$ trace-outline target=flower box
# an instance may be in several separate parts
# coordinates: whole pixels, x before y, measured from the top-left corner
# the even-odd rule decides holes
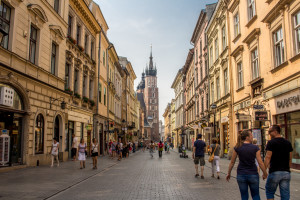
[[[80,99],[81,97],[81,95],[77,93],[74,93],[74,97]]]

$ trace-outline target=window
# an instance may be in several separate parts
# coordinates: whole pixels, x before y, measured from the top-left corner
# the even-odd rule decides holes
[[[70,14],[68,17],[68,35],[71,36],[72,34],[72,26],[73,18]]]
[[[234,17],[234,36],[237,37],[238,36],[240,32],[239,23],[239,13],[237,13]]]
[[[210,68],[213,64],[213,48],[211,45],[210,49],[210,53],[209,51],[210,55],[210,59],[209,61],[210,63]]]
[[[209,106],[209,94],[207,92],[206,97],[206,110],[208,110]]]
[[[220,79],[221,78],[217,77],[216,81],[216,85],[217,89],[216,87],[217,91],[217,100],[221,99],[220,98]]]
[[[79,92],[78,89],[78,83],[79,79],[78,81],[79,77],[79,70],[77,69],[75,69],[74,78],[74,93],[78,93]]]
[[[274,41],[274,45],[275,59],[275,63],[276,67],[280,65],[284,62],[285,62],[284,53],[284,48],[283,35],[282,28],[281,26],[278,30],[273,33]]]
[[[81,30],[81,26],[79,25],[77,25],[77,31],[76,35],[77,45],[81,44],[80,43],[80,39],[81,35],[80,36]]]
[[[224,71],[224,90],[225,94],[223,95],[227,95],[228,93],[228,71],[226,68]]]
[[[83,97],[87,97],[86,91],[87,87],[86,89],[87,81],[87,75],[84,75],[83,77],[83,81],[82,84],[83,82],[82,89],[82,93]]]
[[[102,103],[102,86],[100,82],[98,88],[99,98],[99,102]]]
[[[252,79],[255,79],[259,77],[259,69],[258,56],[258,52],[257,48],[255,49],[251,52],[251,59],[252,59],[251,63],[252,69]]]
[[[91,49],[90,53],[92,61],[94,58],[94,41],[91,41]]]
[[[104,105],[106,105],[106,88],[104,86]]]
[[[219,56],[219,49],[218,42],[218,38],[216,38],[215,41],[215,60],[217,60]]]
[[[59,0],[54,0],[54,9],[58,14],[59,12]]]
[[[65,89],[70,89],[70,67],[71,67],[69,63],[66,63],[65,68]]]
[[[37,38],[37,29],[35,28],[31,25],[30,40],[29,58],[30,62],[33,62],[31,63],[35,64],[36,58],[36,54]]]
[[[85,38],[85,42],[84,46],[85,50],[85,53],[88,54],[88,37],[89,37],[86,33]]]
[[[250,20],[256,15],[255,8],[255,0],[248,0],[248,20]]]
[[[223,51],[225,49],[227,45],[226,36],[226,31],[225,26],[223,26],[222,31],[222,45]]]
[[[296,45],[296,54],[300,53],[300,11],[298,11],[298,12],[294,17],[294,29],[295,33]]]
[[[80,128],[81,132],[81,138],[85,137],[84,136],[84,123],[81,123],[81,130]]]
[[[103,64],[105,67],[105,51],[103,51]]]
[[[44,119],[42,114],[39,114],[36,119],[35,130],[35,152],[36,154],[40,154],[43,153],[44,147]]]
[[[214,101],[214,84],[212,81],[211,86],[211,103],[215,102]]]
[[[202,50],[202,40],[200,38],[200,55],[202,55],[202,52],[201,54]]]
[[[5,37],[4,36],[0,45],[1,46],[6,49],[8,49],[9,36],[10,24],[11,9],[2,1],[2,3],[0,0],[0,21],[2,25],[2,28],[7,35]]]
[[[204,97],[202,95],[201,100],[201,113],[204,113]]]
[[[243,83],[244,83],[243,80],[243,71],[242,62],[241,62],[237,64],[238,78],[238,88],[242,88],[244,86]]]
[[[203,79],[203,67],[201,62],[200,67],[200,81],[204,80]]]
[[[94,91],[93,87],[94,87],[93,83],[93,79],[90,78],[89,85],[89,99],[92,100],[93,98],[93,89]]]
[[[52,43],[52,47],[51,62],[51,72],[54,76],[56,73],[56,59],[57,49],[57,45],[54,43]]]

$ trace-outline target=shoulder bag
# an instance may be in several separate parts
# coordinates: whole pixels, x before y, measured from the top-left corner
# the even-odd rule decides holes
[[[213,162],[214,158],[214,154],[217,147],[218,147],[218,143],[215,147],[215,148],[213,152],[210,156],[208,160],[209,162]]]

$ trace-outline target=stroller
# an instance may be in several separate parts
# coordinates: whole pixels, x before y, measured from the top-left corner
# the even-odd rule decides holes
[[[188,155],[186,153],[186,149],[184,145],[181,146],[181,151],[180,158],[188,158]]]

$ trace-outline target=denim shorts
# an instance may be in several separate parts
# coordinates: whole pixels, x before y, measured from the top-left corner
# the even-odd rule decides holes
[[[289,200],[290,198],[290,181],[291,179],[290,172],[284,171],[276,171],[271,173],[270,173],[267,179],[266,186],[265,185],[266,191],[266,195],[267,199],[274,199],[274,195],[279,184],[279,186],[281,198],[281,200]]]

